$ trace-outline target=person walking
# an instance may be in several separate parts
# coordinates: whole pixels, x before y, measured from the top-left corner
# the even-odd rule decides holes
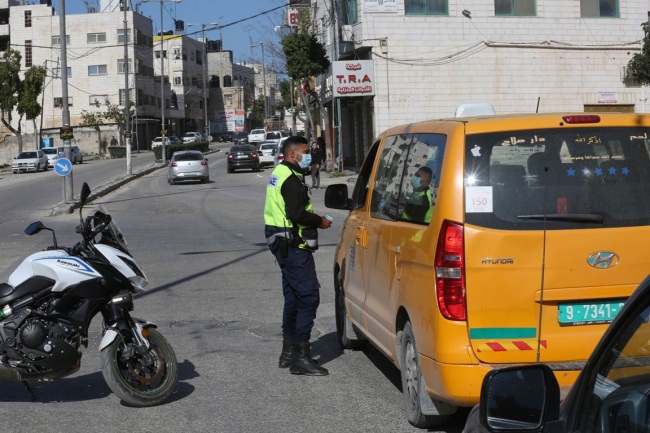
[[[320,170],[323,158],[322,157],[322,151],[315,140],[311,145],[311,162],[310,166],[311,182],[311,189],[320,189]]]
[[[328,374],[328,370],[320,366],[310,357],[310,337],[320,300],[320,284],[317,278],[313,253],[318,247],[318,229],[328,229],[332,223],[327,217],[314,214],[303,172],[310,166],[311,157],[307,140],[300,136],[291,136],[286,139],[282,150],[284,159],[273,171],[268,181],[264,213],[265,234],[269,248],[274,255],[281,270],[284,301],[282,324],[283,342],[279,363],[280,368],[289,368],[291,373],[314,376],[323,376]]]

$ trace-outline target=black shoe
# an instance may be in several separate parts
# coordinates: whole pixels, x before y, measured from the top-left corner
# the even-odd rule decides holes
[[[293,354],[294,348],[294,340],[289,338],[284,338],[283,341],[282,352],[280,356],[278,364],[279,368],[287,368],[290,366]]]
[[[317,365],[315,361],[311,359],[310,352],[310,345],[309,341],[294,341],[294,349],[293,356],[290,367],[290,373],[295,374],[313,376],[325,376],[329,374],[328,370]]]

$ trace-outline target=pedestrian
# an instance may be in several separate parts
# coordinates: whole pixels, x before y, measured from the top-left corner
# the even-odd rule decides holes
[[[300,374],[314,376],[323,376],[328,374],[327,369],[317,365],[310,355],[310,337],[320,300],[319,290],[320,286],[316,273],[313,253],[318,247],[318,236],[317,229],[328,229],[332,223],[328,218],[313,213],[313,206],[309,198],[309,192],[304,179],[304,170],[310,165],[311,159],[307,138],[299,136],[291,136],[286,139],[282,150],[284,159],[273,171],[267,185],[266,199],[264,212],[265,234],[270,250],[275,256],[281,270],[284,301],[282,324],[283,342],[279,363],[280,368],[289,367],[292,374]]]
[[[322,151],[315,140],[311,144],[311,163],[309,168],[311,176],[311,189],[320,189],[320,170],[322,162]]]

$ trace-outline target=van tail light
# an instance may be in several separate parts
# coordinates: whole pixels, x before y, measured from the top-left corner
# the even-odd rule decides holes
[[[435,262],[437,295],[438,305],[443,317],[450,320],[463,321],[467,319],[466,308],[466,302],[464,252],[464,230],[462,224],[445,220],[442,225],[436,251]]]
[[[562,119],[568,124],[581,124],[600,123],[600,116],[596,115],[572,115],[568,116],[564,116]]]

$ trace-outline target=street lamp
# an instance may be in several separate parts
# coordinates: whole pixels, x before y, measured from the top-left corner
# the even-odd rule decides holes
[[[145,3],[156,1],[160,2],[160,52],[161,74],[161,125],[162,147],[162,154],[163,164],[166,164],[166,147],[165,138],[167,134],[165,127],[165,109],[164,86],[164,55],[163,44],[164,40],[163,29],[164,28],[163,21],[163,2],[180,3],[182,0],[140,0]]]
[[[207,41],[205,37],[205,31],[206,23],[196,24],[189,23],[188,26],[191,27],[197,26],[201,26],[202,37],[204,46],[203,49],[203,85],[204,119],[205,138],[207,141],[210,134],[210,127],[208,115],[207,94],[207,74],[209,70],[207,63]],[[220,23],[209,23],[209,25],[218,26]]]

